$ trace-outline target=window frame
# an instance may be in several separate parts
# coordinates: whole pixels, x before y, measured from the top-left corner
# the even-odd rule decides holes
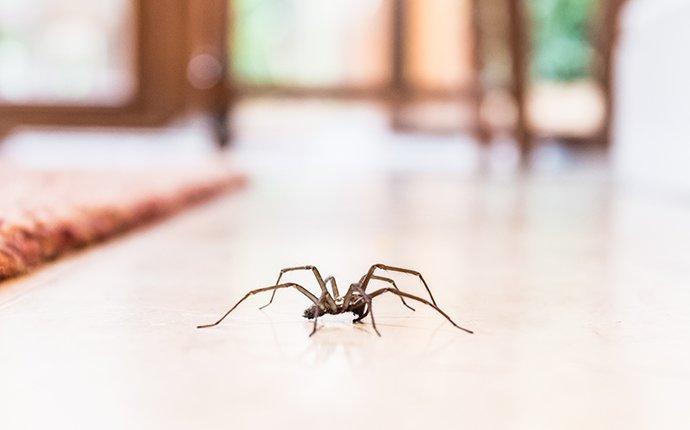
[[[187,89],[185,73],[188,49],[187,42],[187,2],[183,0],[132,0],[133,37],[135,90],[131,97],[122,104],[112,106],[95,104],[45,103],[10,103],[0,101],[0,129],[11,129],[20,125],[52,125],[75,126],[103,125],[108,126],[154,126],[163,124],[182,110],[185,105]]]

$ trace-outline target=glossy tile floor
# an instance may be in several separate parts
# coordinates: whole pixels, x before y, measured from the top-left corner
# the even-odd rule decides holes
[[[229,158],[248,169],[254,178],[247,190],[197,208],[168,221],[51,265],[32,275],[0,286],[0,420],[2,428],[202,428],[525,428],[682,428],[690,422],[686,392],[690,381],[690,201],[623,186],[608,178],[605,163],[561,158],[527,175],[478,169],[466,160],[478,155],[472,146],[419,139],[375,144],[371,152],[334,147],[332,151],[241,145]],[[296,292],[281,290],[272,306],[260,312],[269,295],[250,298],[216,329],[196,330],[195,325],[215,320],[249,289],[271,285],[281,267],[316,263],[324,275],[335,274],[342,289],[361,276],[373,262],[385,262],[422,270],[443,309],[477,334],[466,335],[420,304],[413,313],[395,298],[382,296],[374,303],[381,339],[367,325],[353,326],[348,315],[322,318],[316,336],[308,337],[312,325],[300,316],[308,302]],[[414,279],[397,275],[401,289],[420,294],[424,292]],[[290,278],[315,288],[308,276],[294,275]]]

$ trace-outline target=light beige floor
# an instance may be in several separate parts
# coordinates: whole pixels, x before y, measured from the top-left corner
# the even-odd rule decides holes
[[[375,422],[379,427],[418,428],[426,423],[439,428],[599,428],[676,427],[689,417],[685,392],[690,379],[688,257],[690,238],[686,211],[650,206],[637,198],[620,198],[597,179],[527,179],[514,187],[506,182],[411,175],[383,177],[348,185],[293,183],[259,180],[243,195],[226,198],[143,232],[79,255],[0,288],[0,403],[3,428],[291,428],[315,425],[342,428]],[[456,331],[426,308],[412,314],[392,298],[380,298],[376,309],[383,336],[379,340],[368,327],[353,327],[347,317],[325,318],[317,336],[308,339],[309,324],[299,316],[307,303],[295,293],[286,292],[265,312],[256,309],[266,298],[251,300],[216,330],[198,331],[193,325],[212,320],[247,289],[271,284],[279,267],[313,262],[345,283],[357,277],[375,260],[419,268],[425,273],[440,302],[456,319],[478,332],[472,336]],[[420,292],[418,284],[401,278],[403,289]]]
[[[289,151],[272,162],[241,148],[234,156],[253,169],[253,183],[243,193],[221,199],[153,227],[51,265],[33,275],[0,286],[0,428],[201,428],[575,428],[684,428],[690,423],[687,390],[690,380],[690,203],[686,200],[612,184],[601,166],[590,163],[521,176],[395,165],[369,169],[343,166],[341,156],[326,163],[294,163],[300,156]],[[308,304],[297,292],[281,292],[272,308],[257,310],[269,297],[254,297],[216,329],[196,330],[195,325],[214,320],[247,290],[271,284],[281,266],[315,264],[346,286],[376,261],[418,268],[424,273],[441,306],[476,335],[461,333],[427,308],[411,312],[392,297],[381,297],[374,305],[383,337],[378,339],[368,325],[353,327],[348,316],[324,318],[315,337],[307,338],[311,325],[299,315]],[[398,276],[402,289],[422,293],[415,280]],[[403,144],[397,154],[411,149]],[[442,158],[453,159],[453,149]]]

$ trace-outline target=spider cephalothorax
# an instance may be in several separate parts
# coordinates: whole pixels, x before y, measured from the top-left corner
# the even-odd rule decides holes
[[[241,299],[216,322],[211,324],[197,326],[200,328],[212,327],[218,324],[243,301],[251,295],[262,292],[273,291],[269,303],[261,307],[262,309],[271,304],[278,289],[285,288],[295,288],[312,301],[313,305],[304,310],[303,317],[314,320],[314,325],[310,336],[316,332],[318,317],[328,314],[334,315],[350,312],[356,316],[352,323],[359,323],[366,315],[371,315],[372,327],[380,337],[380,334],[376,326],[372,309],[372,299],[386,292],[392,293],[399,296],[404,305],[414,311],[414,309],[405,302],[405,297],[425,304],[431,307],[441,314],[456,327],[469,333],[473,332],[458,325],[444,312],[437,306],[429,288],[421,274],[417,271],[379,264],[375,264],[369,270],[357,283],[351,284],[345,295],[341,296],[338,290],[335,278],[330,276],[324,280],[315,266],[303,266],[288,268],[281,270],[275,285],[250,291]],[[414,295],[400,291],[392,279],[375,275],[374,273],[377,269],[410,274],[417,276],[428,292],[431,302]],[[321,294],[319,298],[297,283],[279,283],[283,275],[288,272],[298,270],[312,270],[321,290]],[[376,290],[371,293],[365,293],[370,281],[382,281],[392,285]],[[327,287],[330,282],[332,294]]]
[[[357,292],[352,298],[347,306],[345,306],[344,299],[337,296],[334,300],[336,307],[335,312],[331,312],[322,304],[316,305],[316,304],[309,307],[303,312],[303,317],[309,319],[322,316],[328,313],[337,314],[348,312],[353,313],[356,317],[355,321],[357,322],[366,315],[366,300]]]

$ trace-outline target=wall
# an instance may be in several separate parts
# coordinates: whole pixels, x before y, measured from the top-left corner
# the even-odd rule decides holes
[[[680,191],[690,191],[690,45],[690,3],[686,0],[632,0],[622,14],[621,33],[615,67],[617,71],[614,84],[615,114],[613,129],[613,162],[618,178],[635,184]]]

